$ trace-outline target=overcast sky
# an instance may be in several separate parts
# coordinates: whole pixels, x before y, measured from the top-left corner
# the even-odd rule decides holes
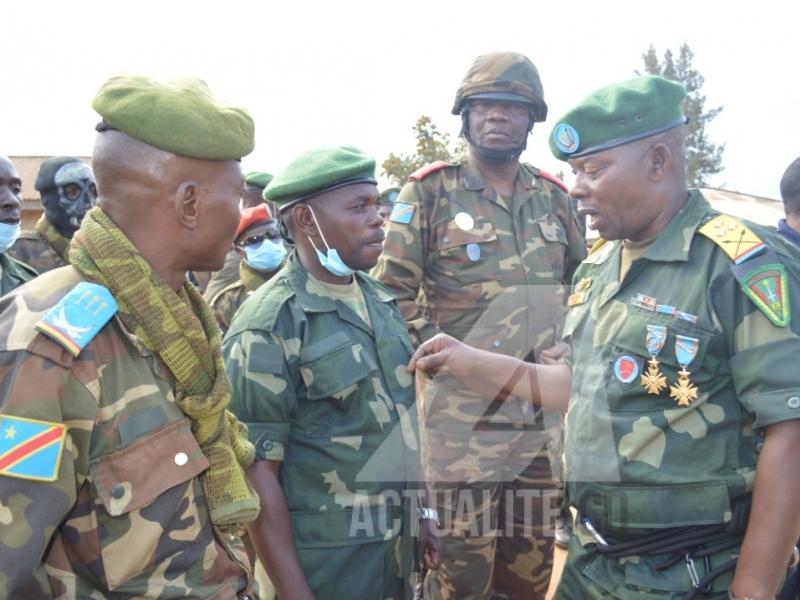
[[[256,123],[256,151],[242,162],[245,170],[279,171],[298,153],[315,146],[347,144],[359,146],[381,162],[391,152],[413,152],[412,126],[420,114],[428,114],[441,129],[456,136],[461,122],[449,112],[459,82],[476,55],[495,50],[516,50],[529,56],[540,70],[550,111],[547,123],[537,124],[523,159],[552,173],[565,167],[549,154],[546,138],[557,117],[595,88],[631,77],[642,67],[641,55],[652,44],[661,53],[686,41],[695,52],[694,66],[706,77],[707,106],[725,105],[722,113],[707,129],[712,142],[725,143],[724,172],[712,179],[712,185],[779,199],[778,183],[785,167],[800,154],[800,76],[797,68],[800,3],[763,0],[755,4],[700,0],[657,3],[625,0],[528,2],[427,0],[306,2],[222,0],[213,3],[169,0],[125,2],[25,0],[3,4],[0,16],[4,26],[0,40],[6,72],[0,104],[0,155],[91,154],[97,117],[89,105],[98,87],[110,76],[125,72],[163,78],[198,76],[208,81],[216,95],[250,109]]]

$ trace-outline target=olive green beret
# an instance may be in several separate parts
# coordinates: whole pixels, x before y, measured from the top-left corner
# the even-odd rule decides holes
[[[273,178],[271,174],[264,172],[253,171],[246,174],[245,177],[245,183],[250,186],[264,188],[268,185]]]
[[[380,197],[380,204],[389,206],[393,205],[400,191],[401,187],[391,187],[381,192]]]
[[[198,79],[185,79],[164,83],[140,76],[115,76],[104,83],[93,100],[92,106],[103,119],[97,130],[116,129],[152,146],[187,157],[212,160],[237,160],[251,152],[254,146],[254,122],[244,109],[222,105],[213,95],[205,82]]]
[[[580,157],[638,140],[686,123],[687,119],[682,113],[681,105],[686,95],[686,89],[679,83],[657,76],[643,76],[627,81],[602,88],[592,93],[559,120],[553,129],[549,141],[551,150],[555,157],[561,160]]]
[[[300,201],[336,188],[356,183],[368,183],[377,184],[375,177],[375,160],[354,147],[347,146],[321,148],[305,152],[296,158],[280,173],[271,181],[264,191],[264,198],[274,202],[283,210]]]

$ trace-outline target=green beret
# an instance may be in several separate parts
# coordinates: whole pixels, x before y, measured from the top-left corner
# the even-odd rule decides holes
[[[377,184],[375,177],[375,160],[354,147],[342,146],[321,148],[305,152],[296,158],[280,173],[271,181],[264,191],[264,198],[274,202],[283,210],[296,203],[321,193],[347,185],[358,183],[368,183]]]
[[[383,191],[380,195],[380,204],[389,206],[393,205],[400,191],[401,187],[390,187]]]
[[[250,186],[264,188],[268,185],[273,178],[271,174],[264,172],[253,171],[246,174],[245,177],[245,183]]]
[[[187,157],[212,160],[237,160],[251,152],[254,147],[254,122],[244,109],[223,105],[213,96],[206,83],[198,79],[185,79],[164,83],[140,76],[117,76],[110,79],[101,87],[91,105],[101,116],[103,120],[97,130],[116,129],[152,146]]]
[[[549,141],[551,150],[555,157],[561,160],[580,157],[618,146],[659,133],[688,122],[681,109],[681,105],[686,95],[686,89],[679,83],[656,76],[643,76],[627,81],[602,88],[592,93],[559,120],[553,129]]]

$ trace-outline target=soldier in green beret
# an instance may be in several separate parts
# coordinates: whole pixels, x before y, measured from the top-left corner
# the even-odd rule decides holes
[[[144,597],[161,599],[210,598],[253,598],[253,580],[242,542],[231,533],[258,514],[259,502],[245,476],[255,452],[235,417],[227,411],[232,389],[224,367],[219,333],[211,311],[185,276],[190,269],[213,270],[221,266],[237,227],[243,179],[239,159],[253,150],[254,122],[244,110],[219,104],[202,80],[187,80],[163,84],[144,77],[119,76],[103,84],[92,105],[102,117],[92,158],[101,202],[87,214],[71,242],[70,265],[49,271],[0,300],[0,511],[9,516],[0,520],[0,598]]]
[[[8,293],[36,276],[36,272],[32,268],[8,255],[7,250],[11,248],[20,235],[21,207],[21,181],[13,164],[6,156],[0,156],[0,295]]]
[[[385,249],[373,274],[394,292],[416,345],[441,331],[480,348],[531,361],[556,361],[567,346],[559,343],[564,311],[564,287],[586,253],[585,242],[562,181],[519,159],[535,124],[546,120],[547,108],[539,72],[529,58],[516,52],[494,52],[477,57],[458,88],[452,112],[460,116],[467,152],[462,160],[429,164],[411,175],[399,195],[390,214]],[[435,486],[434,500],[451,528],[446,535],[443,567],[427,579],[428,594],[444,598],[544,595],[550,579],[555,515],[548,509],[560,499],[559,461],[550,458],[560,453],[560,415],[538,411],[517,400],[501,405],[493,401],[496,395],[479,396],[442,376],[428,384],[421,430],[423,460],[429,482]]]
[[[415,489],[419,464],[414,382],[404,367],[413,352],[404,323],[390,292],[363,272],[376,264],[383,242],[373,159],[351,146],[311,150],[298,157],[266,187],[265,197],[279,205],[285,232],[297,245],[281,271],[246,300],[232,322],[223,344],[227,367],[234,384],[234,411],[248,426],[250,438],[256,447],[256,461],[250,471],[251,481],[262,499],[262,513],[247,530],[279,598],[334,600],[345,598],[411,598],[411,573],[415,555],[413,537],[418,524]],[[439,554],[427,535],[431,511],[419,510],[422,551],[426,567],[436,568]]]
[[[564,366],[533,365],[486,354],[442,336],[422,346],[411,363],[419,369],[442,369],[472,385],[501,384],[541,405],[568,406],[565,455],[568,497],[579,518],[555,599],[617,598],[621,600],[712,598],[773,599],[797,554],[795,544],[800,534],[800,375],[795,365],[800,348],[800,322],[791,316],[800,308],[800,254],[775,231],[712,210],[699,191],[686,189],[684,86],[656,76],[645,76],[597,90],[557,122],[550,139],[554,154],[571,165],[577,179],[570,193],[602,239],[577,271],[563,335],[572,344],[572,373]]]
[[[384,228],[388,227],[389,222],[389,218],[400,190],[400,187],[391,187],[381,192],[378,211],[379,215],[384,219]]]

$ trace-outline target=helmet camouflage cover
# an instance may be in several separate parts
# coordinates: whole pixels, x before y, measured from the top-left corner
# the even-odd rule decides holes
[[[533,106],[533,120],[537,122],[545,121],[547,113],[547,106],[544,100],[543,87],[536,67],[525,55],[513,52],[496,52],[479,56],[475,61],[464,78],[457,92],[452,114],[460,114],[467,99],[474,98],[491,98],[510,101],[524,102]]]

